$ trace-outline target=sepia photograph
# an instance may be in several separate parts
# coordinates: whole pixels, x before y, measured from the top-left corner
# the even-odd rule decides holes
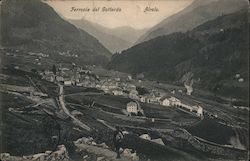
[[[249,0],[0,0],[0,161],[248,161],[250,156],[249,143]]]

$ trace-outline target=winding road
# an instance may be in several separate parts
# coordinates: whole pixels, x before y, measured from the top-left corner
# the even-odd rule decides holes
[[[72,119],[74,124],[82,128],[83,129],[88,130],[86,131],[91,131],[91,128],[90,127],[83,123],[79,120],[73,116],[67,108],[65,104],[64,99],[63,85],[60,85],[59,83],[59,103],[60,107],[63,111],[66,114]]]

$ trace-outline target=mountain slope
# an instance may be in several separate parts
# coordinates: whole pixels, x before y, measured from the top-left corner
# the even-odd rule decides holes
[[[81,29],[82,29],[98,39],[103,45],[113,53],[118,52],[119,52],[132,46],[132,43],[124,40],[111,34],[102,31],[107,31],[108,29],[101,26],[93,23],[89,21],[83,19],[79,20],[68,19],[69,22],[73,24],[77,27]],[[112,33],[111,31],[110,33]]]
[[[215,18],[224,14],[227,14],[235,12],[243,8],[247,8],[247,1],[245,0],[211,0],[207,1],[201,0],[195,0],[192,4],[180,12],[176,14],[165,19],[157,25],[144,34],[137,42],[138,43],[149,40],[156,37],[163,35],[167,35],[174,32],[185,32],[194,28],[209,20],[211,20]]]
[[[97,39],[82,30],[77,29],[76,27],[60,18],[57,14],[51,7],[44,3],[38,0],[24,0],[20,1],[16,0],[6,0],[2,2],[1,11],[1,17],[2,23],[1,27],[2,39],[2,46],[9,48],[14,48],[23,50],[27,51],[38,52],[42,52],[50,55],[52,59],[67,60],[73,60],[77,61],[81,63],[96,64],[106,64],[112,54],[109,51],[99,43]],[[78,58],[71,56],[72,57],[63,56],[59,55],[59,51],[61,53],[65,52],[69,55],[78,55]]]
[[[84,25],[89,25],[90,22],[92,26],[99,31],[106,34],[114,36],[123,40],[130,43],[135,43],[138,39],[141,36],[148,30],[147,28],[143,29],[136,29],[129,26],[124,26],[113,28],[108,28],[103,26],[96,23],[94,23],[83,19],[82,24],[83,22],[82,27],[86,27]],[[81,24],[81,20],[77,20],[79,24],[80,22]]]
[[[247,10],[227,15],[221,16],[214,20],[209,21],[199,26],[190,32],[182,33],[175,33],[165,36],[158,37],[135,46],[119,54],[114,55],[111,62],[109,63],[108,68],[135,74],[143,73],[147,78],[166,81],[173,83],[182,83],[191,76],[194,81],[194,86],[211,90],[223,94],[230,94],[232,93],[239,96],[243,95],[242,91],[243,89],[247,97],[247,90],[248,73],[247,69],[248,63],[248,39],[247,35],[248,31],[247,14]],[[239,83],[234,77],[238,73],[247,81]]]
[[[121,39],[125,40],[134,44],[140,37],[141,36],[148,30],[147,28],[143,29],[136,29],[129,26],[121,26],[123,27],[119,27],[111,29],[111,31],[107,31],[105,32],[110,32],[117,37],[121,38]]]

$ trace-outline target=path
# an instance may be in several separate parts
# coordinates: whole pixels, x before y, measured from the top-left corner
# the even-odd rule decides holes
[[[73,121],[73,123],[82,128],[88,131],[91,131],[91,128],[87,126],[87,125],[83,123],[72,115],[67,108],[64,101],[63,89],[63,85],[60,85],[59,83],[59,105],[61,109],[62,109],[64,113],[68,115]]]

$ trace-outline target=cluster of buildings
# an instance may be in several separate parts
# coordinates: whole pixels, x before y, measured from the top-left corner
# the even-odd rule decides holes
[[[159,104],[163,106],[169,107],[180,108],[186,111],[188,111],[195,114],[199,117],[203,117],[204,112],[201,104],[191,103],[192,102],[187,102],[183,100],[182,101],[174,96],[173,94],[169,95],[166,95],[166,93],[162,93],[156,90],[153,90],[149,91],[149,94],[142,95],[138,95],[138,92],[133,95],[135,95],[134,97],[130,97],[130,96],[128,97],[140,102],[145,103]]]
[[[71,51],[65,51],[67,52],[64,51],[62,52],[58,52],[59,55],[69,57],[73,57],[77,58],[79,56],[77,54],[71,53],[69,52]]]
[[[35,56],[36,56],[41,59],[42,58],[46,58],[50,56],[47,54],[42,53],[28,52],[28,55]]]
[[[197,114],[196,115],[196,116],[201,117],[203,117],[204,111],[203,112],[203,107],[199,104],[193,104],[181,101],[181,100],[173,96],[162,96],[164,97],[157,96],[147,95],[145,96],[139,96],[139,100],[138,101],[145,103],[159,104],[163,106],[170,107],[172,107],[182,109],[191,113]],[[136,113],[135,111],[140,108],[137,108],[136,105],[138,104],[134,103],[131,103],[127,104],[127,111],[130,112]]]
[[[57,69],[56,74],[53,72],[49,70],[44,71],[39,74],[42,75],[42,78],[48,80],[46,81],[55,82],[59,82],[65,85],[66,86],[72,86],[72,85],[76,86],[95,87],[96,87],[95,79],[99,79],[97,77],[93,78],[92,75],[91,71],[83,69],[80,67],[74,67],[70,68],[63,67]]]
[[[132,113],[136,115],[141,112],[141,108],[139,106],[138,102],[146,103],[159,104],[163,106],[181,108],[187,111],[194,113],[199,117],[203,117],[203,109],[201,105],[191,105],[182,101],[181,101],[172,94],[169,96],[156,90],[151,90],[148,94],[140,95],[135,85],[130,82],[131,78],[127,78],[127,80],[122,80],[118,77],[114,78],[106,77],[98,78],[100,77],[94,74],[90,71],[73,65],[71,69],[67,68],[58,68],[56,75],[51,71],[45,71],[41,74],[43,77],[45,79],[52,82],[62,82],[65,86],[69,86],[73,85],[76,86],[80,86],[90,88],[96,88],[101,90],[109,94],[117,96],[121,96],[129,98],[135,101],[127,104],[127,112]]]

